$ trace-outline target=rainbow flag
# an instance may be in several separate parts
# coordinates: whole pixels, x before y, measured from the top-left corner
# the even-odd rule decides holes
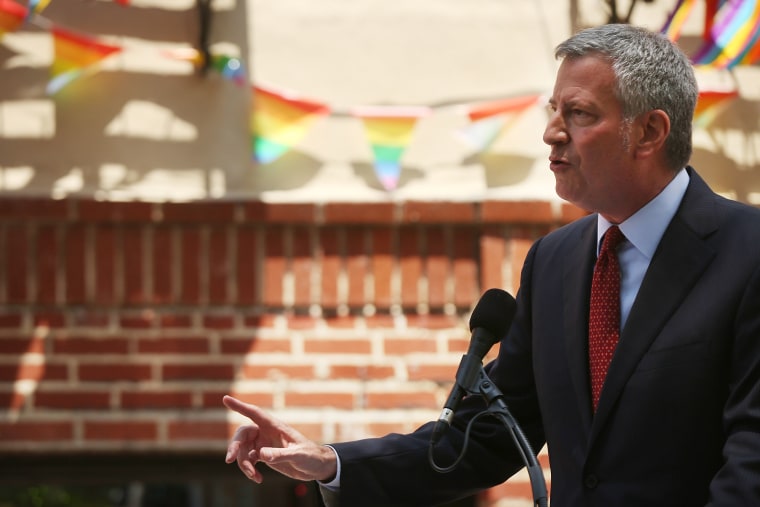
[[[103,60],[111,55],[122,51],[121,47],[105,44],[86,36],[69,32],[57,27],[53,27],[52,32],[54,44],[54,59],[51,69],[52,78],[47,87],[47,94],[54,94],[72,81],[86,72],[94,72]]]
[[[29,14],[33,13],[38,14],[42,12],[49,4],[52,0],[30,0],[28,5],[29,9]]]
[[[5,33],[16,31],[23,23],[27,16],[27,8],[11,0],[0,0],[0,39]]]
[[[699,91],[698,99],[694,114],[693,124],[697,127],[704,128],[710,124],[722,111],[724,111],[731,101],[739,96],[739,92],[735,90],[733,91]]]
[[[660,32],[664,34],[672,41],[677,41],[680,37],[682,29],[688,18],[692,12],[696,3],[696,0],[679,0],[667,20]]]
[[[410,107],[376,106],[374,107],[361,107],[354,110],[354,115],[362,120],[365,132],[373,152],[375,172],[380,182],[386,190],[393,190],[397,186],[401,170],[400,160],[405,150],[410,143],[414,129],[419,118],[425,116],[430,112],[429,108],[423,107]]]
[[[756,0],[729,0],[720,5],[711,25],[710,32],[706,41],[696,53],[692,59],[695,65],[704,65],[722,69],[729,69],[741,63],[753,63],[746,61],[757,52],[752,49],[760,38],[760,3]]]
[[[251,125],[253,133],[253,145],[254,157],[259,163],[266,164],[274,161],[291,148],[305,136],[312,124],[317,118],[327,115],[330,110],[326,104],[302,98],[289,93],[259,86],[253,86],[253,93]]]
[[[538,102],[540,94],[529,95],[488,102],[469,106],[468,117],[471,123],[457,131],[458,136],[467,144],[479,151],[487,149],[507,127],[512,125],[524,112]]]

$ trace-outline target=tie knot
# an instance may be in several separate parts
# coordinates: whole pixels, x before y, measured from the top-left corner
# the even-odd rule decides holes
[[[617,225],[612,225],[605,233],[600,251],[600,256],[601,256],[608,251],[614,252],[625,237],[622,232]]]

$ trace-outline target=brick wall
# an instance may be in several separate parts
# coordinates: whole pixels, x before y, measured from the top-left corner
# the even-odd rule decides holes
[[[411,429],[437,415],[469,339],[467,320],[473,304],[488,287],[503,287],[514,294],[526,250],[537,237],[581,214],[575,208],[542,202],[318,204],[272,204],[250,202],[143,203],[4,198],[0,208],[0,452],[157,452],[194,450],[221,453],[240,420],[223,409],[220,398],[228,392],[274,411],[316,441],[336,441]],[[530,495],[526,479],[501,487],[499,494]]]

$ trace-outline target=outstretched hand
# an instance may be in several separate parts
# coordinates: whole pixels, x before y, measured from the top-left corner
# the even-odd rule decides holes
[[[255,464],[260,461],[266,464],[271,468],[291,478],[307,481],[316,480],[328,481],[335,477],[337,469],[337,457],[332,449],[312,442],[295,429],[254,405],[248,404],[230,396],[225,396],[222,401],[226,407],[249,418],[251,423],[238,428],[228,446],[225,462],[230,463],[236,460],[241,471],[250,479],[257,483],[261,483],[263,479],[261,472],[255,468]]]

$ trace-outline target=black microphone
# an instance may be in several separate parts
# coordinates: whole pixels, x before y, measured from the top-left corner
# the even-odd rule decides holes
[[[434,428],[431,438],[431,444],[437,443],[450,426],[457,407],[463,397],[467,394],[467,390],[478,378],[484,357],[487,353],[508,331],[516,312],[516,301],[510,294],[503,290],[494,288],[486,291],[476,305],[470,318],[469,325],[471,332],[471,339],[467,353],[463,356],[457,371],[455,383]]]

